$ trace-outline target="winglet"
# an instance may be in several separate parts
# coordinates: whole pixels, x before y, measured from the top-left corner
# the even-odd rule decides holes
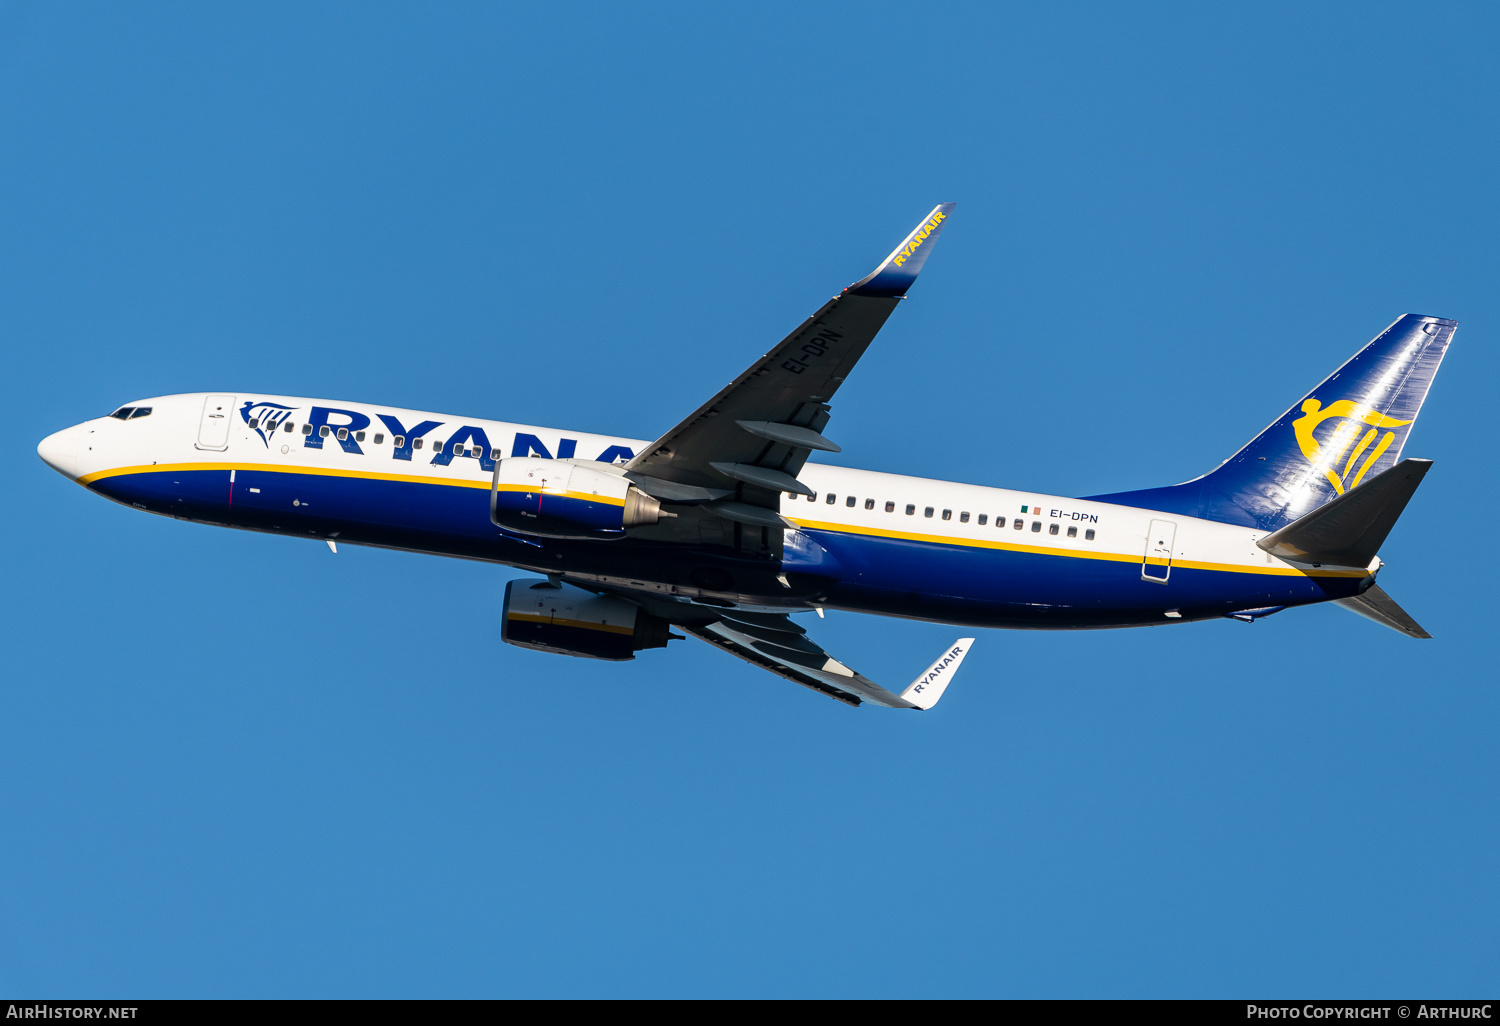
[[[956,204],[948,202],[939,204],[882,263],[874,272],[844,290],[848,294],[872,297],[902,297],[916,279],[929,255],[943,226]]]
[[[900,697],[914,707],[924,710],[932,708],[938,702],[973,643],[974,638],[960,639],[902,692]]]

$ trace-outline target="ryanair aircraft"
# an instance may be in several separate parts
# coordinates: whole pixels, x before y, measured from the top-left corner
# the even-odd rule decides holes
[[[927,710],[938,701],[974,641],[960,638],[905,689],[890,691],[826,653],[792,616],[835,609],[989,628],[1064,629],[1151,626],[1226,617],[1249,622],[1294,606],[1330,601],[1415,638],[1429,637],[1376,583],[1378,551],[1431,463],[1400,454],[1457,324],[1434,316],[1403,315],[1220,467],[1180,485],[1077,498],[887,474],[809,462],[810,454],[841,451],[824,435],[834,396],[917,277],[955,205],[937,206],[874,272],[842,291],[717,394],[653,442],[352,402],[252,393],[199,393],[143,399],[45,438],[37,448],[45,463],[93,492],[136,509],[202,523],[320,540],[490,561],[536,573],[510,583],[504,597],[502,638],[513,645],[567,655],[622,661],[687,634],[844,703]]]

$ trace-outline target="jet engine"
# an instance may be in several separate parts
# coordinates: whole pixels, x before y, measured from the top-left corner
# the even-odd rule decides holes
[[[673,514],[663,513],[657,500],[641,491],[609,464],[515,456],[496,462],[491,493],[491,519],[497,526],[523,534],[560,539],[608,539],[624,537],[624,528],[651,525]]]
[[[681,637],[670,633],[669,623],[622,599],[607,595],[598,595],[573,586],[528,578],[510,581],[505,591],[502,641],[520,647],[559,654],[616,661],[631,660],[639,649],[666,647],[669,639]]]

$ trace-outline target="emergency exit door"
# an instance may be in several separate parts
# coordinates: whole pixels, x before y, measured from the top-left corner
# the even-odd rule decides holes
[[[1169,579],[1175,532],[1175,522],[1163,520],[1150,521],[1141,573],[1144,580],[1165,584]]]
[[[222,451],[227,450],[235,395],[210,395],[205,399],[196,445],[200,450]]]

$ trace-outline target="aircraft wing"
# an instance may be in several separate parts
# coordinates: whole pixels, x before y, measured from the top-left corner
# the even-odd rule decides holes
[[[780,491],[811,494],[796,478],[812,450],[840,451],[820,433],[830,417],[828,403],[919,273],[955,204],[939,204],[874,272],[841,292],[725,388],[626,465],[626,475],[647,493],[665,501],[709,503],[709,509],[727,518],[768,527],[786,526],[776,512]]]
[[[786,615],[762,614],[734,611],[709,624],[678,625],[681,629],[741,659],[855,707],[866,701],[889,708],[927,710],[937,703],[975,639],[959,639],[898,695],[865,677],[830,656]]]

